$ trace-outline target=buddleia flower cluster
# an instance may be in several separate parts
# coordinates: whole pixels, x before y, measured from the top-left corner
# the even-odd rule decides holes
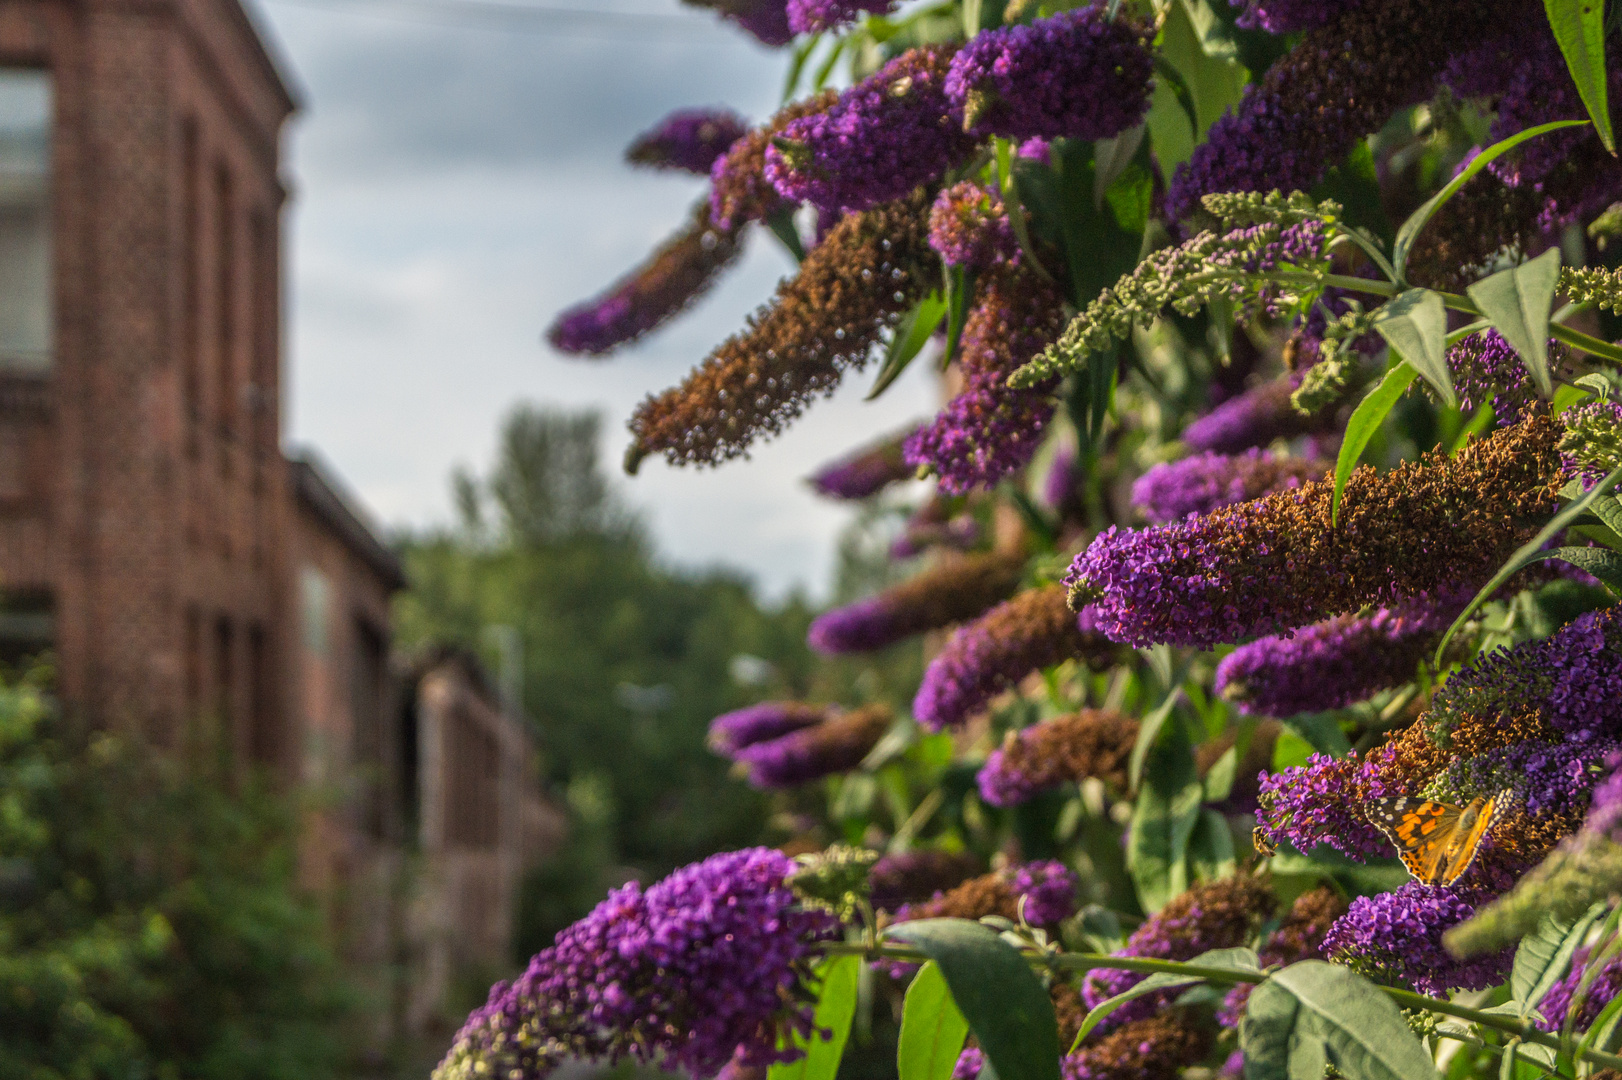
[[[769,300],[679,380],[635,408],[627,461],[719,467],[783,433],[820,397],[914,393],[934,414],[811,452],[809,486],[849,511],[833,604],[785,606],[798,645],[739,624],[775,664],[768,690],[696,672],[715,710],[708,745],[749,812],[727,826],[763,843],[615,893],[469,1018],[442,1075],[533,1080],[570,1060],[621,1060],[745,1080],[805,1053],[819,1018],[861,1017],[842,1069],[890,1076],[888,1025],[949,1034],[937,974],[974,1033],[935,1052],[957,1080],[1019,1071],[994,1033],[1014,1023],[1020,1047],[1050,1044],[1062,1080],[1364,1075],[1324,1016],[1396,1062],[1391,1075],[1498,1076],[1506,1059],[1585,1076],[1615,1062],[1597,1038],[1622,979],[1622,602],[1622,281],[1613,249],[1622,166],[1608,148],[1598,89],[1622,129],[1622,32],[1556,36],[1561,8],[1508,0],[1215,0],[895,4],[887,0],[703,0],[787,59],[784,105],[753,128],[724,110],[678,110],[635,142],[633,164],[708,178],[708,193],[676,238],[603,295],[564,313],[552,335],[559,350],[595,357],[651,333],[708,288],[746,242],[780,244],[788,271]],[[1031,980],[988,1003],[950,962],[924,966],[947,940],[1021,959]],[[1527,961],[1554,959],[1531,1001]],[[1533,126],[1582,121],[1518,141]]]

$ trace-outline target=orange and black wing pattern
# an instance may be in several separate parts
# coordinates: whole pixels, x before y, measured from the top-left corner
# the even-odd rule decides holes
[[[1505,794],[1490,798],[1476,798],[1464,807],[1406,796],[1373,800],[1366,808],[1367,816],[1394,844],[1402,861],[1416,880],[1429,885],[1450,885],[1457,881],[1472,865],[1485,837],[1507,809],[1509,801]]]

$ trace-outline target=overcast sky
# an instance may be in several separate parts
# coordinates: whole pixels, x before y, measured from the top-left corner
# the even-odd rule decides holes
[[[778,101],[786,60],[700,11],[666,0],[569,0],[574,7],[660,16],[614,23],[503,18],[469,7],[448,18],[437,13],[459,0],[251,0],[305,105],[289,130],[287,171],[294,190],[289,219],[289,430],[293,441],[317,446],[384,524],[423,525],[450,520],[448,475],[456,465],[487,469],[502,415],[521,400],[602,409],[607,416],[604,458],[615,470],[626,442],[625,419],[643,395],[674,383],[766,296],[791,263],[767,235],[755,235],[745,258],[699,306],[638,345],[605,361],[564,360],[541,341],[556,311],[611,282],[680,224],[704,182],[627,168],[620,157],[627,142],[675,107],[726,103],[753,120],[769,115]],[[927,414],[933,390],[913,372],[874,405],[861,402],[872,372],[855,377],[834,400],[820,401],[787,436],[720,470],[673,470],[657,459],[618,483],[627,500],[644,511],[667,558],[686,565],[729,564],[744,568],[774,597],[799,583],[821,595],[832,569],[834,536],[849,511],[811,496],[802,479],[817,464],[872,436]]]

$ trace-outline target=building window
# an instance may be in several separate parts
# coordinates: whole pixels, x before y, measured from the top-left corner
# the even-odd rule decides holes
[[[216,329],[217,397],[218,421],[222,433],[229,435],[234,428],[239,388],[237,384],[235,348],[237,337],[237,226],[233,177],[223,162],[216,167],[214,199],[216,216]]]
[[[51,364],[53,345],[53,322],[51,276],[50,181],[50,121],[52,109],[50,74],[42,70],[0,69],[0,366],[45,371]]]
[[[330,586],[326,577],[320,570],[312,566],[304,566],[300,575],[300,600],[302,637],[305,649],[314,656],[325,658],[329,648]]]

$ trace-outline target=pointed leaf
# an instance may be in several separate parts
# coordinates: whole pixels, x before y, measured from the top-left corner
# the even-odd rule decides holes
[[[1405,275],[1408,256],[1419,234],[1431,217],[1471,179],[1492,160],[1523,142],[1555,130],[1588,124],[1586,120],[1562,120],[1528,128],[1481,151],[1453,179],[1409,217],[1399,229],[1393,248],[1393,263],[1399,275]]]
[[[1417,375],[1417,371],[1408,363],[1399,363],[1388,371],[1380,383],[1360,402],[1349,420],[1341,445],[1335,470],[1332,506],[1332,523],[1338,523],[1338,507],[1346,484],[1368,443]]]
[[[1143,909],[1152,914],[1188,888],[1187,855],[1190,840],[1199,818],[1203,788],[1197,774],[1192,748],[1181,724],[1173,723],[1164,737],[1151,749],[1144,781],[1136,801],[1128,839],[1127,865]]]
[[[1543,556],[1542,548],[1584,513],[1622,478],[1622,466],[1600,481],[1584,495],[1568,505],[1529,541],[1514,553],[1457,617],[1445,633],[1436,650],[1435,663],[1440,669],[1445,650],[1454,635],[1470,615],[1512,575]]]
[[[1522,1017],[1529,1015],[1556,982],[1563,976],[1573,954],[1592,926],[1604,912],[1604,906],[1596,903],[1588,912],[1574,920],[1545,919],[1534,932],[1522,939],[1514,958],[1510,983],[1512,999],[1520,1005],[1519,1012]]]
[[[1247,1000],[1246,1011],[1240,1025],[1240,1047],[1244,1054],[1244,1080],[1288,1080],[1290,1051],[1301,1005],[1293,994],[1270,979],[1256,986]]]
[[[1590,1049],[1609,1051],[1619,1020],[1622,1020],[1622,996],[1618,996],[1607,1003],[1595,1019],[1579,1044],[1576,1057],[1580,1057],[1585,1052]]]
[[[1394,298],[1379,309],[1374,318],[1374,327],[1400,357],[1415,369],[1441,396],[1448,408],[1457,408],[1457,400],[1446,358],[1447,317],[1445,304],[1440,294],[1426,289],[1410,289]]]
[[[1435,1080],[1437,1074],[1429,1054],[1409,1028],[1396,1004],[1372,983],[1344,967],[1310,959],[1284,968],[1253,992],[1247,1014],[1247,1027],[1258,996],[1265,1011],[1250,1039],[1271,1053],[1270,1064],[1276,1061],[1278,1043],[1286,1048],[1289,1076],[1323,1075],[1322,1064],[1331,1064],[1348,1080]],[[1293,1009],[1276,997],[1281,993],[1295,999]],[[1278,1030],[1282,1023],[1289,1023],[1288,1030]],[[1247,1067],[1247,1080],[1253,1075]]]
[[[1209,881],[1231,876],[1238,867],[1232,832],[1224,815],[1212,809],[1202,809],[1188,844],[1188,861],[1196,879],[1203,881]]]
[[[1073,1053],[1100,1022],[1122,1004],[1152,992],[1206,981],[1206,977],[1165,973],[1151,973],[1127,990],[1102,1002],[1087,1014],[1070,1049]],[[1256,953],[1247,947],[1210,950],[1188,961],[1192,965],[1250,972],[1260,972],[1260,962]]]
[[[1093,182],[1094,209],[1102,209],[1106,192],[1122,175],[1133,160],[1146,134],[1146,123],[1141,123],[1109,139],[1097,140],[1094,145],[1095,168]]]
[[[897,1057],[899,1080],[949,1080],[966,1039],[968,1024],[952,998],[943,975],[935,961],[925,963],[914,977],[906,992],[900,1029]]]
[[[1151,750],[1158,741],[1161,729],[1172,714],[1180,695],[1173,690],[1160,705],[1142,719],[1138,735],[1129,759],[1129,789],[1135,791],[1140,785],[1144,765]]]
[[[886,932],[889,939],[914,945],[938,964],[953,998],[993,1068],[1002,1080],[1059,1080],[1059,1049],[1055,1014],[1049,994],[1022,955],[990,927],[963,919],[928,919],[900,924]]]
[[[889,343],[885,358],[873,387],[865,399],[870,401],[881,395],[900,375],[923,348],[948,313],[948,303],[939,292],[933,292],[919,301],[895,328]]]
[[[805,1049],[805,1055],[794,1062],[772,1065],[768,1071],[768,1080],[834,1080],[850,1030],[856,1007],[857,991],[862,959],[858,956],[839,956],[825,959],[820,966],[821,991],[814,1015],[814,1032],[808,1044],[795,1033],[795,1043]]]
[[[1568,69],[1605,148],[1615,154],[1615,144],[1608,103],[1607,73],[1605,67],[1605,5],[1603,0],[1545,0],[1545,8],[1552,29],[1567,63]]]
[[[1504,270],[1469,286],[1466,292],[1487,316],[1497,330],[1522,357],[1541,396],[1548,399],[1554,392],[1548,360],[1548,325],[1559,277],[1561,252],[1557,245],[1525,264]]]
[[[1548,559],[1558,559],[1580,568],[1610,587],[1614,593],[1622,594],[1622,554],[1601,548],[1587,547],[1563,547],[1539,554],[1533,561],[1540,561]]]

